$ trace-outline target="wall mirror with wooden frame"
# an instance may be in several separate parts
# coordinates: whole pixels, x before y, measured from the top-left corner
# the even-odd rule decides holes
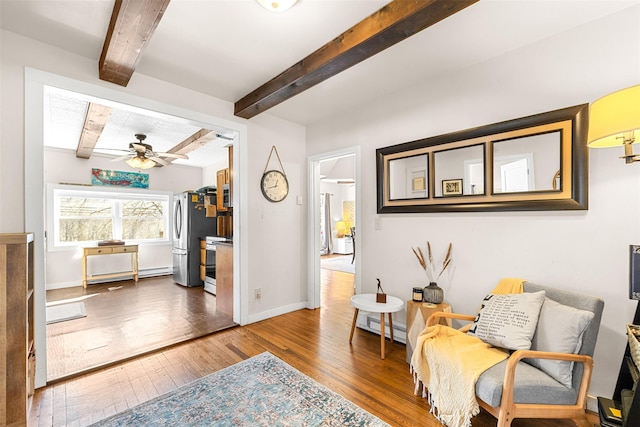
[[[584,210],[588,209],[588,150],[586,144],[588,120],[588,103],[558,110],[377,149],[376,154],[377,180],[377,213],[392,213],[486,211]]]

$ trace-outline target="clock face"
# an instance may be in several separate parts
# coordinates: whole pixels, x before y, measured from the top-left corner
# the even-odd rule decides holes
[[[263,174],[261,182],[261,190],[266,199],[272,202],[278,202],[283,200],[288,195],[289,189],[287,178],[281,171],[271,170]]]

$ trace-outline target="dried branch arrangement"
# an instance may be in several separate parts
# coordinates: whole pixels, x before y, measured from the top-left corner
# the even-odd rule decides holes
[[[438,273],[438,267],[434,262],[430,242],[427,240],[427,253],[428,257],[426,259],[420,247],[416,248],[411,247],[421,266],[425,271],[430,282],[437,283],[437,281],[451,263],[452,259],[452,243],[449,244],[448,249],[443,260],[442,265]]]

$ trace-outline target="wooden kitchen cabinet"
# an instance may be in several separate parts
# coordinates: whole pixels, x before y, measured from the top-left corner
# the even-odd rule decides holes
[[[204,282],[206,275],[206,240],[201,238],[200,243],[200,279]]]
[[[0,235],[0,311],[4,317],[0,325],[0,377],[4,380],[0,382],[0,425],[13,426],[26,426],[34,389],[35,368],[34,329],[34,233],[12,233]]]
[[[218,244],[216,247],[216,306],[218,311],[233,317],[233,245],[229,244]]]
[[[225,212],[229,209],[224,206],[223,197],[223,188],[225,184],[229,184],[229,169],[225,168],[217,171],[216,176],[217,189],[216,202],[217,212]]]

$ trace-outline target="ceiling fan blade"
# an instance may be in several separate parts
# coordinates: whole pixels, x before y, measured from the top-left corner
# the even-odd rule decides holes
[[[130,154],[127,154],[129,155],[125,155],[114,158],[109,161],[114,162],[115,162],[131,158],[134,155]]]
[[[184,159],[188,159],[188,156],[183,154],[169,153],[155,153],[156,156],[165,157],[175,158]]]
[[[165,166],[170,164],[170,163],[164,160],[159,157],[148,157],[149,159],[154,161],[155,162]]]
[[[117,151],[125,153],[130,153],[133,151],[129,149],[107,148],[99,147],[98,147],[94,148],[94,150],[105,151]]]
[[[139,143],[132,142],[130,145],[132,147],[137,151],[145,152],[147,151],[147,147],[146,146]]]

